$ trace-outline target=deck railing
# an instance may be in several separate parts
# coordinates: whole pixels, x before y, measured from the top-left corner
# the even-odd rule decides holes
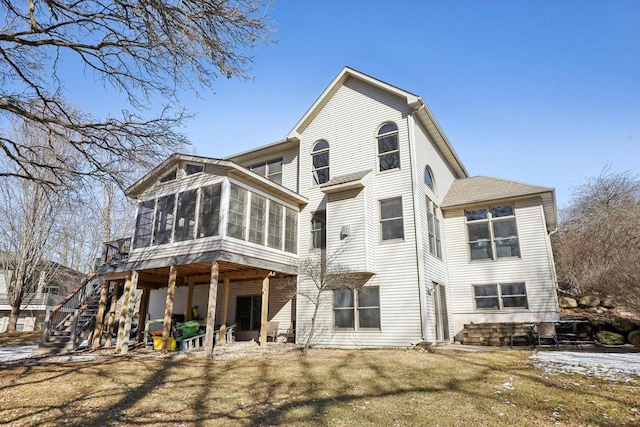
[[[109,263],[115,261],[120,261],[125,260],[129,257],[129,253],[131,248],[131,238],[123,238],[121,239],[115,240],[103,243],[103,247],[102,256],[100,260],[102,264]]]

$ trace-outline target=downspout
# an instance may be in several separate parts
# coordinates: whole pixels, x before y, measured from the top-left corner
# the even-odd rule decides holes
[[[422,341],[426,341],[427,319],[426,299],[424,282],[423,255],[421,235],[421,230],[420,201],[417,192],[416,176],[417,170],[414,170],[414,159],[416,159],[415,135],[415,131],[414,113],[418,110],[414,110],[407,118],[410,155],[411,188],[414,216],[414,229],[416,249],[416,261],[418,281],[418,290],[420,306],[420,314],[421,336]]]

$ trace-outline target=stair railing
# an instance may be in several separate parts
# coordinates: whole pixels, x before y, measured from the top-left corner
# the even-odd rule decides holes
[[[78,309],[82,309],[86,308],[86,301],[100,289],[101,280],[97,279],[95,272],[88,277],[59,304],[55,306],[52,310],[48,311],[48,319],[45,319],[45,325],[43,333],[43,341],[47,340],[52,331],[60,330],[66,321],[70,320],[74,315]]]

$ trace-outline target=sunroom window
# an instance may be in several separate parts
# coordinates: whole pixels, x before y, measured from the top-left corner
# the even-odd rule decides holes
[[[155,216],[155,220],[153,244],[158,245],[170,243],[174,225],[174,219],[175,195],[170,195],[158,198]]]
[[[195,222],[196,204],[197,190],[192,190],[183,192],[178,195],[177,218],[175,229],[174,241],[181,241],[193,239],[195,236]]]
[[[155,200],[149,200],[139,204],[138,211],[138,215],[136,221],[136,228],[134,240],[134,248],[146,247],[151,245],[153,221],[153,213],[155,204]]]
[[[221,193],[221,184],[215,184],[201,188],[200,210],[199,214],[198,237],[201,238],[219,235],[219,221]]]
[[[519,257],[520,255],[516,219],[512,205],[504,205],[487,208],[483,208],[465,211],[468,235],[468,242],[470,250],[470,256],[471,260],[489,259],[495,259],[505,257]]]
[[[264,241],[266,217],[266,198],[254,193],[251,196],[250,223],[249,234],[249,241],[255,243],[264,245]]]
[[[230,197],[229,214],[227,234],[232,237],[240,239],[245,239],[245,226],[244,224],[246,202],[247,196],[247,190],[234,184],[231,185]]]

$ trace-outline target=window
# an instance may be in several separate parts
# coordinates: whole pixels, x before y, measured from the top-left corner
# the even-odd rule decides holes
[[[174,180],[177,178],[177,168],[160,178],[159,182],[163,183],[166,182]]]
[[[236,322],[238,325],[240,331],[249,331],[260,330],[261,316],[261,307],[262,299],[261,295],[256,295],[254,296],[238,296],[236,302]]]
[[[270,200],[269,207],[269,219],[268,242],[268,246],[274,248],[278,249],[282,249],[282,238],[283,206],[280,204]]]
[[[475,310],[499,310],[519,308],[528,309],[528,304],[526,292],[526,287],[524,283],[508,283],[505,284],[473,285],[475,305]]]
[[[282,184],[282,169],[283,159],[279,158],[259,163],[253,165],[248,168],[255,173],[261,176],[265,177],[278,184]]]
[[[255,243],[264,245],[266,206],[266,198],[252,193],[251,200],[249,233],[249,241]]]
[[[221,183],[201,188],[201,194],[198,233],[199,238],[219,235],[219,221],[221,190]]]
[[[429,243],[429,249],[431,254],[437,258],[442,259],[441,239],[440,230],[440,221],[434,214],[430,209],[427,212]]]
[[[158,245],[170,243],[174,224],[175,194],[158,198],[155,216],[155,222],[153,242],[154,245]]]
[[[292,253],[297,253],[297,212],[291,208],[285,207],[285,220],[286,218],[285,227],[285,251]]]
[[[393,198],[393,199],[381,200],[380,203],[380,214],[381,232],[382,240],[404,239],[403,224],[402,197]]]
[[[379,286],[366,286],[357,290],[347,289],[337,289],[333,290],[334,321],[334,328],[339,329],[380,329],[380,317]]]
[[[312,249],[322,249],[326,248],[326,211],[318,211],[313,214],[311,223],[312,243]]]
[[[329,145],[326,141],[322,140],[315,143],[312,152],[312,170],[313,184],[318,185],[329,181]]]
[[[429,166],[426,166],[424,172],[424,181],[427,186],[433,191],[434,191],[434,186],[433,175],[431,170]]]
[[[244,224],[246,200],[248,191],[232,183],[231,187],[230,196],[229,214],[227,234],[229,236],[241,239],[245,239],[245,228]]]
[[[184,191],[178,195],[177,218],[175,229],[174,241],[178,242],[195,238],[195,222],[196,204],[197,190]]]
[[[493,207],[488,209],[484,208],[465,211],[467,226],[471,260],[484,259],[494,259],[504,257],[519,257],[520,255],[516,222],[514,214],[513,207],[509,205]]]
[[[378,160],[379,164],[379,171],[383,171],[393,169],[400,168],[400,158],[398,132],[398,127],[393,123],[386,123],[378,130],[377,135]]]
[[[187,164],[185,169],[186,173],[186,175],[190,175],[203,172],[204,170],[204,165],[192,164]]]
[[[134,248],[146,247],[151,244],[153,220],[153,213],[155,204],[155,200],[151,200],[140,203],[138,209],[138,215],[136,221],[136,228],[134,240]]]

